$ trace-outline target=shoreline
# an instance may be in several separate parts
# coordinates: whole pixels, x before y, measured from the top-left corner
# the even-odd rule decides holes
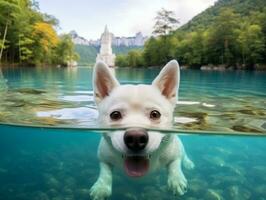
[[[266,71],[266,64],[257,64],[253,66],[248,68],[248,66],[239,66],[241,65],[234,66],[230,66],[228,67],[224,65],[214,65],[208,64],[210,65],[204,65],[196,67],[185,65],[180,65],[180,69],[183,70],[189,69],[192,70],[211,71]],[[13,67],[25,67],[29,68],[42,67],[60,67],[64,68],[65,67],[72,67],[85,66],[92,67],[95,65],[93,64],[89,64],[91,65],[85,64],[87,65],[81,64],[77,64],[77,66],[65,66],[58,64],[43,64],[37,65],[21,63],[0,63],[0,67],[4,68]],[[115,68],[135,69],[147,68],[148,69],[156,68],[160,68],[163,66],[151,66],[143,67],[145,66],[137,67],[129,67],[131,66],[123,67],[115,66]]]

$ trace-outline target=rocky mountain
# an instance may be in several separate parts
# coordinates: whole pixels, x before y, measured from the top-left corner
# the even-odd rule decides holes
[[[78,35],[76,31],[72,31],[69,33],[75,45],[75,51],[79,54],[80,58],[78,62],[80,66],[81,65],[90,65],[95,63],[95,60],[100,47],[100,39],[87,41],[88,40]],[[112,48],[114,53],[118,55],[119,54],[126,54],[131,50],[138,49],[142,49],[146,40],[148,39],[148,37],[144,37],[140,31],[139,33],[132,37],[115,37],[113,34],[112,44]]]
[[[124,46],[128,47],[137,46],[144,46],[144,44],[147,40],[148,38],[147,36],[143,36],[141,32],[137,32],[135,36],[129,37],[117,37],[113,35],[112,44],[112,46]],[[90,44],[94,46],[100,46],[100,39],[96,39],[98,40],[90,40]]]
[[[135,36],[129,37],[117,37],[113,35],[112,44],[112,46],[116,46],[117,47],[121,46],[132,47],[142,47],[147,40],[148,38],[147,36],[143,36],[141,32],[137,32]],[[100,38],[96,40],[88,40],[78,35],[76,31],[72,31],[69,33],[72,38],[72,42],[73,40],[74,44],[92,46],[99,47],[100,45]]]
[[[71,37],[74,44],[79,45],[90,45],[90,42],[86,39],[78,35],[76,31],[72,30],[74,31],[72,31],[69,33]]]

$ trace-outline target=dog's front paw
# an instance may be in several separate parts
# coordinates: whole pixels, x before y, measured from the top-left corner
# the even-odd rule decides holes
[[[98,181],[91,187],[90,191],[90,195],[93,200],[104,200],[108,198],[110,195],[111,197],[112,190],[111,186],[102,182],[103,181]]]
[[[169,176],[168,179],[168,188],[172,191],[174,195],[182,195],[186,193],[187,189],[187,181],[185,177],[183,176],[185,175],[178,175],[176,176]]]

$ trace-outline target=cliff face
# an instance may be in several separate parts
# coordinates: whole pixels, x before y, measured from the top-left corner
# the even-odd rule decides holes
[[[117,37],[113,35],[112,38],[112,46],[116,46],[117,47],[121,46],[132,47],[142,47],[147,40],[148,38],[147,36],[143,36],[141,32],[137,32],[135,36],[131,37]],[[74,43],[80,45],[85,45],[89,46],[89,45],[97,47],[99,47],[101,42],[100,39],[87,41],[88,40],[78,35],[75,31],[71,31],[70,34]]]
[[[76,31],[72,31],[69,33],[71,37],[74,44],[77,45],[90,45],[89,41],[86,39],[78,35]]]

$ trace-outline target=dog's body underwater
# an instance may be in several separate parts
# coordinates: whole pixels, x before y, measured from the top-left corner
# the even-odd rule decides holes
[[[105,199],[111,195],[112,191],[112,168],[116,167],[124,170],[127,175],[133,177],[140,177],[161,168],[166,167],[168,174],[168,187],[175,194],[185,194],[187,187],[187,181],[181,169],[181,164],[190,169],[194,167],[193,163],[186,155],[182,142],[176,135],[170,134],[163,134],[157,131],[148,131],[144,128],[171,128],[179,85],[179,65],[174,59],[166,65],[152,83],[151,85],[120,85],[110,70],[103,62],[99,62],[95,65],[93,79],[95,101],[97,105],[99,113],[99,122],[102,127],[130,127],[123,131],[116,131],[103,134],[98,150],[98,155],[100,162],[100,174],[96,182],[91,189],[91,195],[92,199],[97,200]]]

